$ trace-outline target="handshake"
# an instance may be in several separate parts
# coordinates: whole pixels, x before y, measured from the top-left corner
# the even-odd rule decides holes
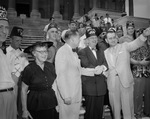
[[[95,67],[94,74],[98,75],[106,71],[108,69],[103,65]]]
[[[102,65],[98,65],[100,66],[96,66],[95,68],[82,68],[82,75],[89,76],[99,75],[102,74],[106,76],[107,77],[108,76],[108,72],[105,70],[107,70],[106,66]]]

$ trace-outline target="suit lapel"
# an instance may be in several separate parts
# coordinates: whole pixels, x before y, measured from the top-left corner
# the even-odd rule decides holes
[[[90,48],[88,47],[85,49],[87,50],[88,58],[91,62],[92,63],[95,65],[97,61],[97,60],[94,55]],[[96,53],[97,55],[97,52]]]
[[[110,51],[111,49],[109,48],[105,51],[105,56],[108,63],[109,64],[109,66],[113,66],[114,68],[117,65],[118,57],[119,57],[119,52],[120,52],[121,48],[122,45],[120,46],[119,44],[116,48],[116,50],[114,54],[115,56],[113,56],[113,54],[111,53],[111,51]],[[114,58],[115,57],[115,58]]]
[[[121,51],[122,43],[121,45],[117,45],[116,55],[115,66],[116,66],[118,60],[119,52]]]
[[[108,64],[109,68],[113,66],[113,64],[111,56],[111,55],[109,47],[106,51],[105,49],[105,54],[104,52],[106,59],[106,60]]]
[[[72,49],[70,49],[66,44],[67,49],[69,53],[69,57],[67,57],[72,59],[70,60],[73,65],[74,63],[74,67],[75,65],[80,71],[80,61],[76,52],[73,52]]]

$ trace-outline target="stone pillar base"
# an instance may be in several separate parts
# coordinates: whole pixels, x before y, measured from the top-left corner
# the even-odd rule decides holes
[[[30,12],[30,17],[33,18],[37,19],[35,18],[41,18],[41,14],[37,11],[39,10],[32,10],[31,14]]]
[[[80,17],[79,13],[74,13],[73,18],[74,20],[78,20],[81,16]]]
[[[13,17],[17,17],[17,11],[16,13],[15,9],[11,8],[9,8],[7,14],[9,19],[11,17],[12,18]]]
[[[52,16],[56,19],[61,19],[62,21],[62,15],[57,11],[55,11]]]

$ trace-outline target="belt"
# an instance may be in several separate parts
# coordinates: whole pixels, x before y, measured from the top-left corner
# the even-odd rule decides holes
[[[0,92],[2,92],[13,91],[13,87],[10,88],[5,89],[1,89]]]

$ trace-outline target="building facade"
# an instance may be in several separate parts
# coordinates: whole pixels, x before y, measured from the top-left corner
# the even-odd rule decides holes
[[[52,16],[56,17],[54,18],[66,19],[77,18],[84,15],[84,14],[88,13],[88,11],[95,9],[99,9],[111,11],[116,12],[121,12],[119,13],[125,12],[125,0],[0,0],[0,5],[6,7],[6,8],[8,11],[8,16],[11,17],[16,17],[21,15],[19,14],[24,14],[28,17],[36,17],[45,18],[49,18]]]
[[[59,19],[63,19],[67,20],[73,18],[78,18],[89,12],[91,10],[97,9],[109,11],[114,12],[123,13],[125,12],[128,16],[132,16],[146,18],[150,18],[150,15],[148,11],[150,11],[150,0],[0,0],[0,5],[5,7],[8,11],[8,16],[11,17],[16,17],[21,15],[19,14],[24,14],[28,17],[43,18],[49,18],[52,16]]]

